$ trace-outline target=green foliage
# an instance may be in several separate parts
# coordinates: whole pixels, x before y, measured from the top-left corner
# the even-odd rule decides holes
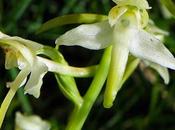
[[[162,4],[164,4],[172,15],[175,16],[175,5],[172,0],[161,0]]]

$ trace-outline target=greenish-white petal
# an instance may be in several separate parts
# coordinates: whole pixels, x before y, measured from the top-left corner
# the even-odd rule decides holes
[[[22,37],[14,36],[12,37],[5,34],[0,31],[0,38],[6,39],[9,40],[7,39],[14,41],[15,41],[24,45],[25,46],[30,48],[31,50],[36,51],[42,48],[43,46],[43,45],[33,41],[21,38]]]
[[[50,130],[50,124],[47,122],[41,119],[39,116],[35,115],[27,116],[23,115],[19,112],[16,113],[15,124],[15,130]]]
[[[140,9],[150,9],[149,5],[147,1],[148,0],[113,0],[113,2],[114,2],[119,6],[124,6],[128,5],[135,6]]]
[[[6,37],[7,37],[9,36],[5,34],[0,31],[0,39]]]
[[[0,38],[4,37],[3,36],[3,34],[0,30]]]
[[[150,62],[156,63],[162,66],[170,68],[175,70],[175,59],[173,55],[171,53],[164,45],[161,41],[157,39],[154,35],[150,34],[143,30],[135,29],[133,27],[132,31],[133,29],[132,34],[133,32],[134,36],[135,37],[128,39],[130,41],[129,48],[130,52],[135,56],[145,60],[152,61]]]
[[[43,81],[44,80],[42,80],[44,76],[48,70],[47,66],[43,63],[38,61],[39,60],[35,60],[35,65],[31,68],[31,72],[30,77],[24,89],[25,89],[25,93],[26,93],[30,94],[37,98],[40,96],[40,91]]]
[[[149,20],[149,16],[147,10],[143,9],[141,10],[134,10],[135,14],[138,24],[140,27],[141,28],[145,28],[148,24]]]
[[[169,32],[168,32],[164,30],[163,30],[155,25],[154,21],[150,20],[149,21],[149,22],[145,29],[146,31],[152,34],[158,35],[162,35],[167,36],[169,35]]]
[[[108,46],[111,44],[112,34],[112,29],[109,24],[108,21],[105,21],[101,22],[93,24],[87,24],[81,25],[67,32],[61,36],[57,38],[56,43],[58,45],[75,46],[73,45],[81,46],[86,48],[95,50],[102,49]]]
[[[19,56],[17,60],[18,68],[21,70],[27,66],[29,66],[30,65],[23,56],[21,56],[23,55]],[[30,66],[30,67],[31,67],[32,66]]]
[[[24,59],[25,57],[26,62],[32,66],[33,64],[34,57],[35,53],[27,47],[20,43],[16,41],[9,38],[2,38],[4,39],[0,39],[0,46],[4,47],[2,46],[4,46],[8,48],[9,47],[15,51],[19,53],[18,55],[17,53],[17,59],[22,56]]]
[[[20,43],[26,46],[27,47],[28,47],[33,51],[35,52],[44,47],[43,46],[43,45],[33,41],[25,39],[15,36],[13,37],[9,38]]]
[[[165,84],[168,84],[169,82],[169,73],[167,68],[159,65],[159,64],[154,63],[146,61],[144,61],[145,64],[156,70],[163,79]]]
[[[5,56],[5,67],[6,69],[10,69],[18,66],[16,53],[11,49],[9,49],[7,48]]]

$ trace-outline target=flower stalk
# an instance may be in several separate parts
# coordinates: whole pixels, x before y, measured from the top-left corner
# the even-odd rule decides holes
[[[0,110],[0,128],[1,128],[3,121],[9,107],[12,100],[16,93],[18,89],[17,85],[16,87],[15,85],[12,89],[11,87],[7,94],[1,105]]]
[[[83,98],[84,99],[83,102],[82,106],[80,108],[76,107],[75,107],[71,116],[68,124],[66,130],[81,130],[82,127],[92,107],[100,92],[102,88],[107,77],[110,61],[111,51],[112,47],[108,47],[105,51],[102,58],[98,68],[95,76],[88,90]]]

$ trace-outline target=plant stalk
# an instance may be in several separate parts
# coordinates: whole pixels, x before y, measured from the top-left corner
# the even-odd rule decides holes
[[[7,94],[1,105],[0,112],[0,128],[1,128],[3,121],[9,106],[12,100],[15,95],[15,94],[18,89],[18,87],[13,87],[15,88],[11,88]]]
[[[84,97],[84,100],[82,106],[78,108],[76,105],[71,116],[67,127],[66,130],[81,130],[86,119],[92,107],[100,92],[104,84],[107,77],[108,72],[109,68],[111,53],[111,48],[113,47],[110,47],[106,49],[104,53],[98,69],[92,82],[89,88]]]

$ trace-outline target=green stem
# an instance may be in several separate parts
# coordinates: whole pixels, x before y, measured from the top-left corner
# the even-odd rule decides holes
[[[82,127],[93,105],[100,92],[107,77],[110,62],[111,52],[111,47],[110,47],[105,50],[105,51],[100,64],[95,76],[87,92],[84,97],[84,101],[81,107],[75,107],[75,108],[72,114],[67,127],[66,130],[81,130]]]
[[[59,50],[48,46],[45,46],[37,52],[37,54],[41,54],[48,57],[52,59],[54,61],[48,60],[50,59],[43,58],[38,56],[38,59],[45,63],[47,66],[51,66],[47,69],[49,69],[49,71],[57,73],[64,75],[69,75],[69,76],[82,78],[87,77],[93,77],[95,74],[98,67],[98,65],[96,65],[85,67],[77,67],[69,66],[67,62],[65,60],[61,53],[58,51],[56,50]]]
[[[106,15],[92,14],[84,13],[82,14],[74,14],[61,16],[54,18],[50,20],[45,23],[38,29],[37,34],[42,33],[55,28],[59,26],[61,26],[71,24],[76,24],[89,23],[93,23],[105,20],[107,20],[108,17]]]
[[[67,75],[75,77],[91,77],[95,75],[96,70],[98,66],[97,65],[86,67],[75,67],[67,65],[60,63],[44,58],[37,56],[38,60],[44,63],[48,66],[48,71],[64,75]]]
[[[18,87],[14,87],[10,89],[5,98],[1,105],[0,112],[0,128],[1,128],[3,121],[9,106],[12,100],[15,95],[16,91],[17,91]]]
[[[27,76],[29,74],[30,70],[28,67],[27,65],[27,67],[20,71],[20,72],[17,76],[15,80],[10,84],[10,89],[1,105],[0,112],[0,128],[1,128],[5,115],[12,100],[15,95],[15,94],[18,89],[18,88]]]
[[[20,88],[17,92],[18,98],[25,113],[31,114],[32,112],[32,108],[27,97],[28,96],[25,96],[23,91],[21,90],[24,88]],[[10,71],[10,75],[13,80],[15,79],[18,73],[17,69],[16,68],[11,70]]]
[[[30,103],[29,100],[25,94],[24,96],[24,93],[23,88],[20,88],[17,93],[18,97],[18,101],[19,100],[21,105],[24,112],[28,114],[32,114],[32,108]]]

